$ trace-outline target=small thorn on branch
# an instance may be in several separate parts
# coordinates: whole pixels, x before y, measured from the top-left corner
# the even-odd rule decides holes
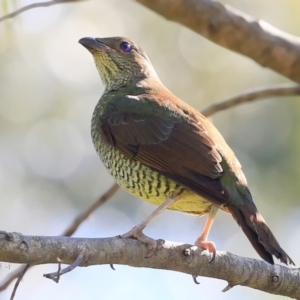
[[[81,264],[84,258],[84,255],[82,254],[80,254],[77,258],[72,264],[67,267],[63,269],[61,269],[61,262],[59,262],[59,264],[58,271],[57,271],[53,273],[44,274],[43,276],[49,279],[51,279],[55,282],[58,283],[61,276],[61,275],[65,275],[63,274],[70,272]]]
[[[199,285],[200,283],[197,279],[198,276],[196,275],[192,275],[193,280],[195,284]]]
[[[230,289],[234,287],[234,284],[228,283],[228,285],[221,291],[225,293],[226,292],[230,290]]]

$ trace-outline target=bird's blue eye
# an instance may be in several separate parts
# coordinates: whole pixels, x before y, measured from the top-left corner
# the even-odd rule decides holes
[[[122,42],[120,45],[120,49],[124,52],[131,52],[132,48],[130,44],[126,42]]]

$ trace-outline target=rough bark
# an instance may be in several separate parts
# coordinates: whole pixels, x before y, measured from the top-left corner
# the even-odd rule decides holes
[[[108,264],[119,264],[137,267],[144,267],[177,271],[195,276],[203,276],[225,280],[229,283],[223,291],[228,290],[236,285],[246,286],[273,294],[287,296],[293,298],[300,299],[300,272],[298,268],[290,268],[279,265],[272,265],[260,260],[240,257],[227,252],[218,252],[214,261],[210,263],[210,255],[207,251],[201,252],[191,245],[160,240],[158,249],[153,257],[146,258],[148,251],[145,245],[136,240],[115,237],[111,238],[74,238],[59,236],[54,237],[36,236],[24,236],[18,233],[0,233],[0,261],[15,263],[26,263],[30,265],[36,265],[60,262],[66,264],[73,264],[72,268],[76,267],[74,261],[81,261],[80,266],[84,266]]]

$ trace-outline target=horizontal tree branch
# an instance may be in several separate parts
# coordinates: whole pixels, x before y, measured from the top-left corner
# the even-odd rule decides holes
[[[167,241],[159,240],[159,248],[152,257],[146,258],[148,250],[146,246],[137,240],[116,237],[110,238],[74,238],[59,236],[54,237],[34,236],[27,236],[17,233],[0,233],[0,261],[15,263],[26,263],[32,265],[55,263],[71,264],[78,260],[82,266],[109,264],[119,264],[133,266],[177,271],[195,276],[205,276],[225,280],[228,284],[224,291],[238,285],[250,287],[273,294],[300,299],[300,289],[299,282],[300,272],[298,268],[290,268],[279,265],[271,265],[262,260],[240,257],[227,252],[218,252],[214,261],[210,263],[210,254],[206,251],[201,253],[195,246]]]
[[[249,57],[262,66],[269,68],[283,75],[296,82],[300,83],[300,38],[291,35],[284,32],[261,20],[257,20],[250,16],[227,5],[224,5],[216,1],[206,0],[136,0],[136,1],[168,19],[183,25],[198,33],[213,42],[228,49]]]

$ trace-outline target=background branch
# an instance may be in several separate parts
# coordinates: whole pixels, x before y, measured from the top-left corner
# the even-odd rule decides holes
[[[31,265],[62,262],[70,265],[80,257],[84,257],[80,266],[100,265],[109,263],[141,267],[170,270],[181,272],[195,276],[203,276],[226,280],[230,286],[226,290],[236,285],[240,285],[250,287],[273,294],[287,296],[300,299],[300,288],[297,282],[300,275],[299,269],[269,264],[261,260],[240,257],[227,252],[218,252],[214,261],[210,263],[210,254],[205,251],[201,253],[192,245],[164,241],[160,241],[159,249],[153,257],[145,258],[148,251],[146,246],[138,241],[133,239],[109,238],[101,238],[95,239],[60,237],[26,236],[15,233],[11,233],[7,235],[0,234],[0,244],[1,252],[0,261],[15,263],[25,262]]]
[[[119,190],[119,186],[115,182],[105,193],[100,196],[96,202],[95,202],[82,213],[76,217],[72,223],[62,234],[64,236],[72,236],[78,228],[82,223],[84,221],[94,212],[102,205],[106,202]]]
[[[40,2],[30,4],[23,7],[13,12],[0,17],[0,22],[1,22],[8,19],[13,18],[22,13],[29,10],[36,8],[52,6],[52,5],[66,3],[84,1],[82,0],[54,0],[50,1]]]
[[[215,103],[200,111],[207,117],[211,116],[216,113],[233,107],[243,103],[255,101],[265,99],[273,97],[295,96],[300,95],[300,85],[283,85],[285,86],[280,86],[269,88],[262,88],[238,95],[227,99],[220,102]]]
[[[258,20],[227,5],[224,5],[216,1],[204,0],[135,0],[139,3],[149,8],[168,19],[181,24],[187,27],[215,43],[228,49],[244,55],[252,59],[260,65],[271,69],[287,77],[292,80],[300,83],[300,39],[277,29],[264,21]]]

